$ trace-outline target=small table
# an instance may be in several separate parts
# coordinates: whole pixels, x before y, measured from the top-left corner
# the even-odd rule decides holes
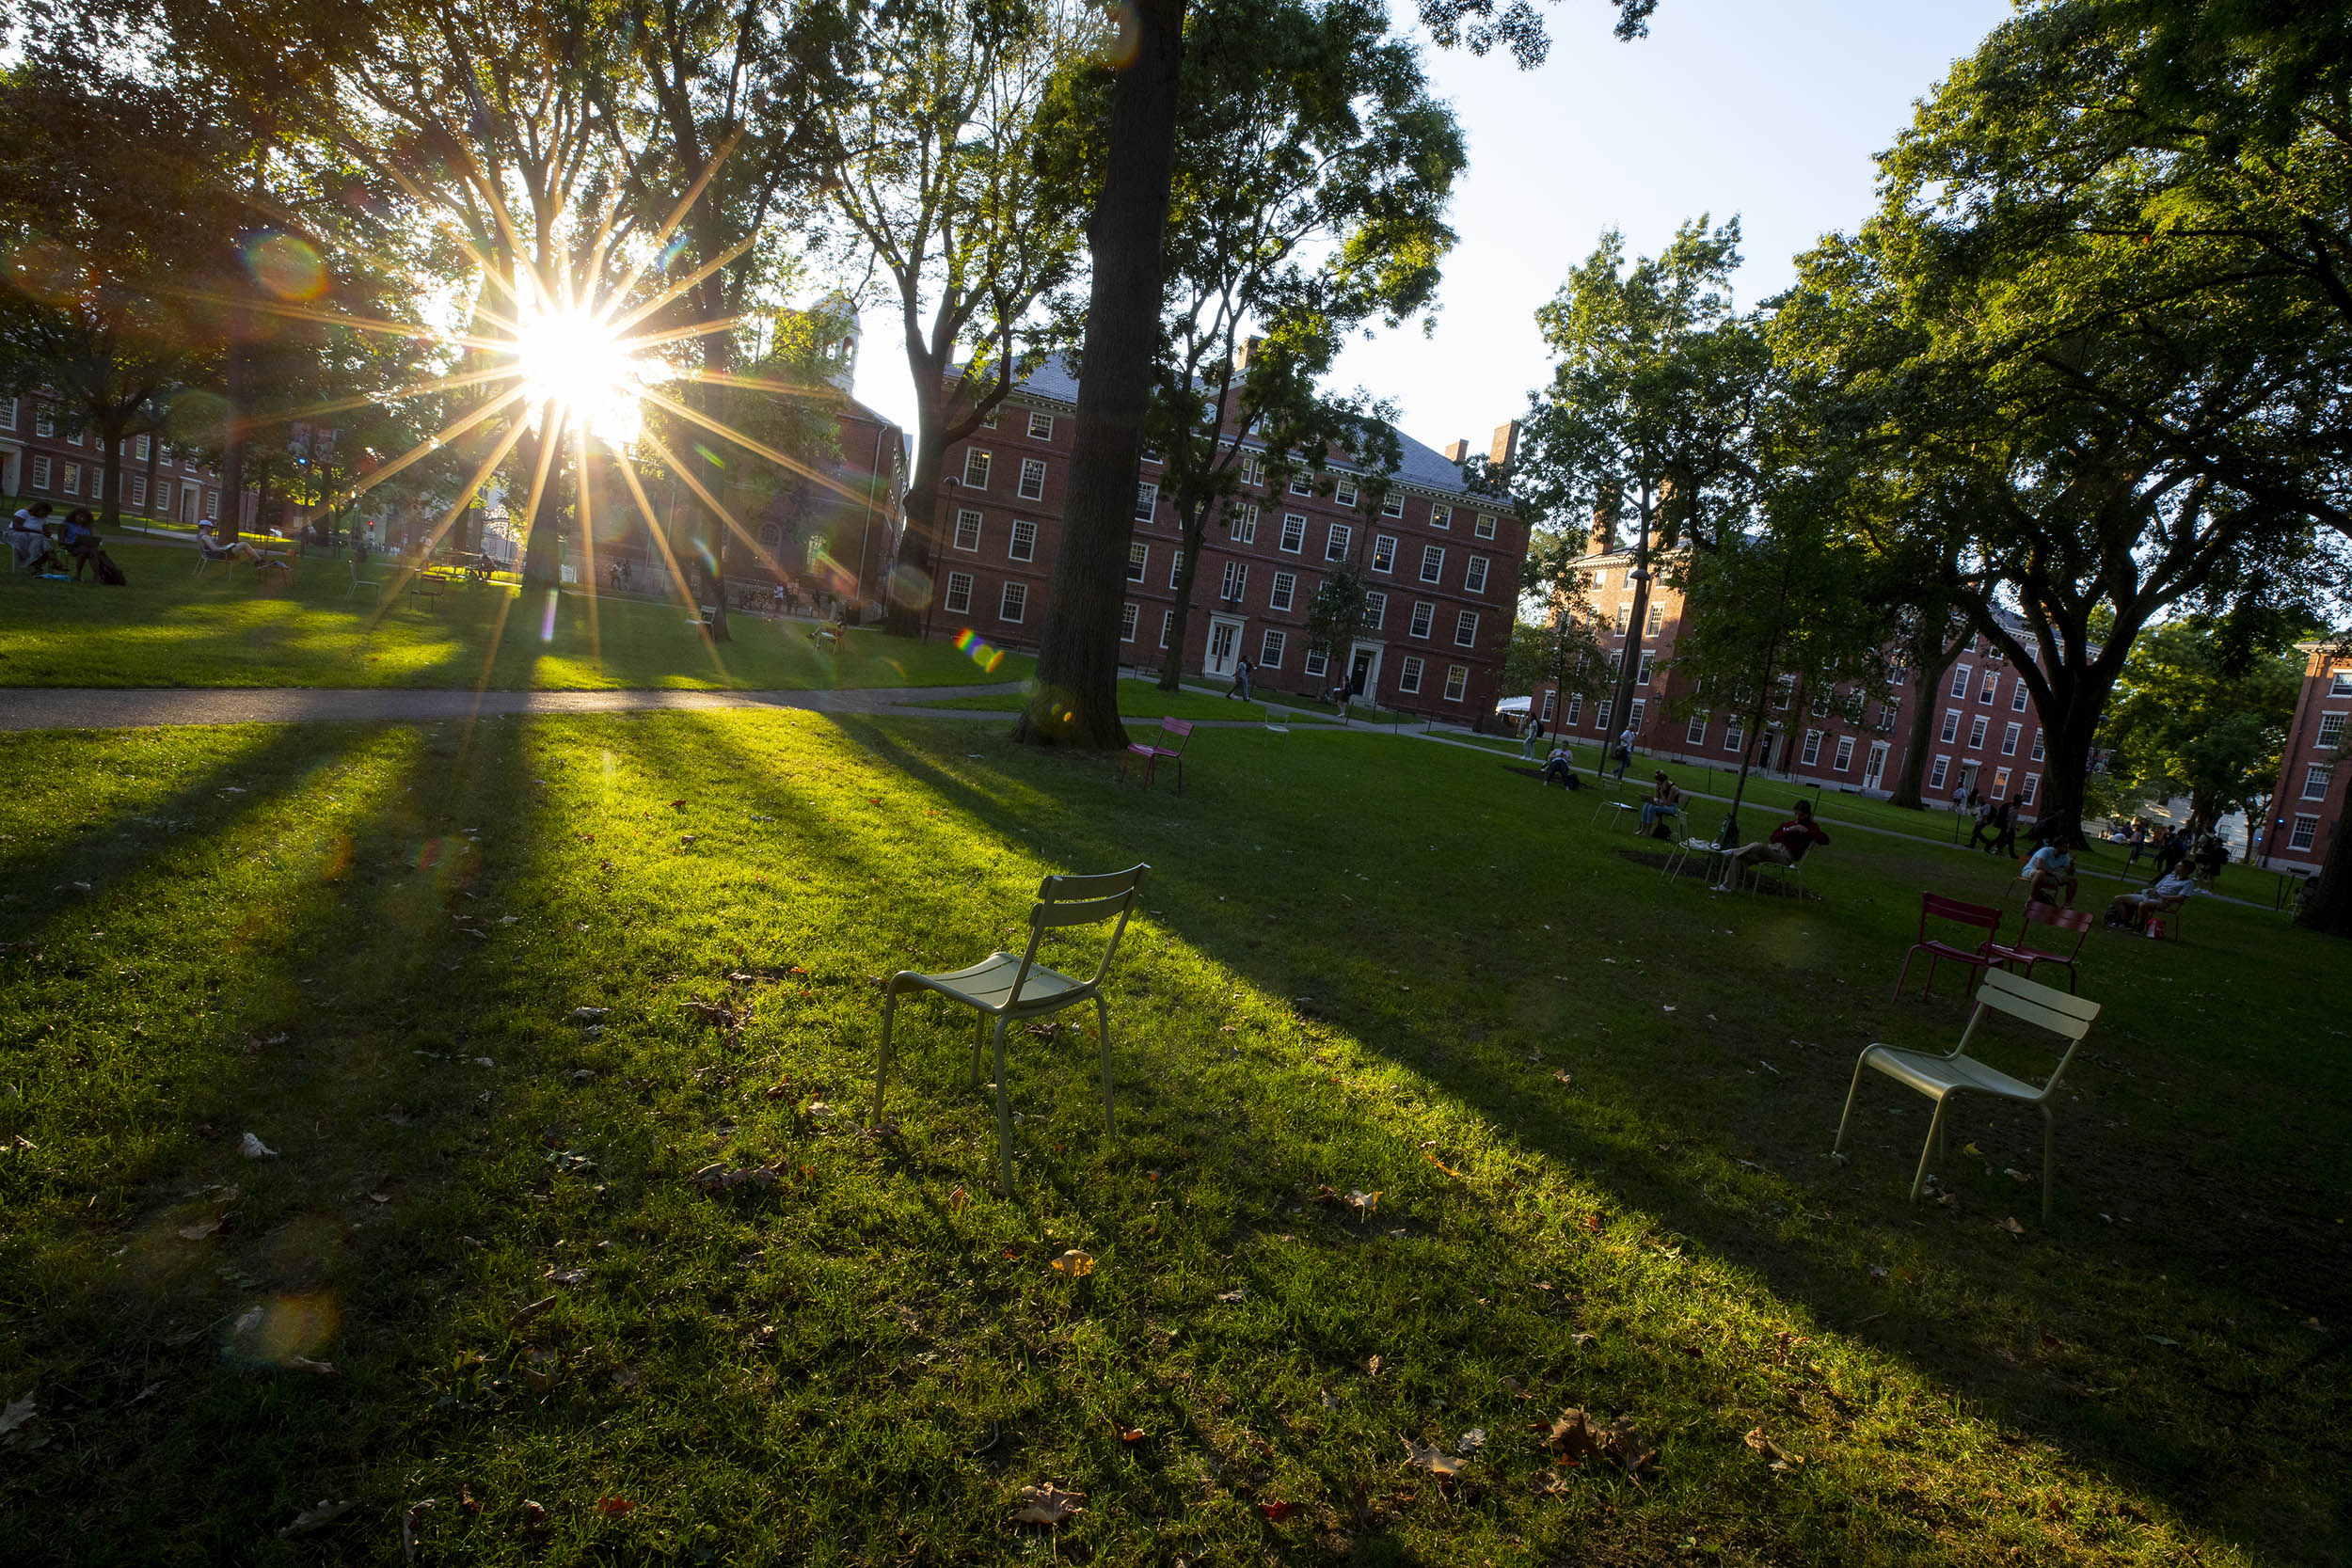
[[[1613,820],[1619,824],[1629,823],[1638,819],[1638,807],[1633,803],[1612,800],[1604,800],[1597,804],[1592,822],[1598,823],[1608,812],[1613,811],[1619,815]]]

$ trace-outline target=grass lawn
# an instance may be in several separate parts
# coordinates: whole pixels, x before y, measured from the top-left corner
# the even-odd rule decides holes
[[[1471,751],[1323,732],[1204,731],[1182,798],[1119,784],[1112,764],[1014,748],[993,727],[770,712],[13,736],[0,770],[0,1561],[388,1562],[539,1562],[2185,1563],[2337,1562],[2346,1559],[2346,1108],[2341,1006],[2316,982],[2343,950],[2249,909],[2200,907],[2181,945],[2091,933],[2081,989],[2106,1007],[2061,1097],[2057,1219],[2042,1223],[2033,1117],[1965,1107],[1931,1203],[1904,1202],[1927,1103],[1874,1074],[1847,1165],[1825,1157],[1857,1049],[1869,1040],[1947,1046],[1963,1004],[1887,1000],[1922,884],[1988,897],[2008,867],[1855,833],[1809,866],[1820,901],[1720,896],[1662,879],[1569,803]],[[1016,935],[1041,873],[1154,865],[1112,987],[1121,1122],[1104,1136],[1085,1017],[1013,1037],[1018,1190],[993,1195],[992,1115],[962,1081],[969,1021],[915,1004],[882,1134],[863,1138],[882,972],[964,963]],[[1549,1458],[1548,1423],[1568,1407],[1631,1423],[1655,1466]],[[1013,1519],[1024,1486],[1087,1494],[1056,1536]],[[2030,1075],[2052,1058],[1998,1030],[1979,1049]],[[1450,1480],[1408,1463],[1408,1444],[1464,1456]],[[310,1534],[278,1535],[321,1502],[350,1507]]]
[[[804,624],[736,615],[732,641],[711,644],[678,606],[566,594],[527,597],[509,585],[453,583],[437,604],[396,593],[397,568],[378,559],[367,570],[385,584],[380,607],[364,592],[352,598],[347,562],[321,555],[303,562],[285,593],[264,592],[252,569],[210,568],[198,579],[192,550],[124,538],[108,542],[131,584],[120,589],[0,577],[0,686],[176,687],[266,686],[542,689],[808,689],[980,684],[1025,676],[1033,661],[1013,655],[992,675],[942,641],[925,644],[857,630],[837,653],[810,643]]]
[[[1120,710],[1122,721],[1150,722],[1168,717],[1186,720],[1252,721],[1265,717],[1269,705],[1286,711],[1270,721],[1277,723],[1319,724],[1333,721],[1318,712],[1287,712],[1291,705],[1279,699],[1248,703],[1186,689],[1168,694],[1149,682],[1123,680],[1120,684]],[[1015,693],[946,699],[924,704],[928,706],[983,711],[1017,712],[1025,705],[1025,696]]]

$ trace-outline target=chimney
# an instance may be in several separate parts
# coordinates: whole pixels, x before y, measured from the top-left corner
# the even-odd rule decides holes
[[[1497,467],[1508,467],[1516,457],[1521,428],[1519,421],[1514,420],[1496,428],[1493,436],[1489,454],[1490,462]]]
[[[1616,524],[1618,506],[1618,494],[1613,486],[1603,488],[1596,501],[1586,551],[1587,555],[1608,554],[1616,548]]]
[[[1252,335],[1244,339],[1237,346],[1234,355],[1234,369],[1246,371],[1252,359],[1263,346],[1263,338]]]
[[[1467,440],[1458,438],[1442,448],[1442,454],[1449,463],[1458,467],[1466,462],[1470,448]]]

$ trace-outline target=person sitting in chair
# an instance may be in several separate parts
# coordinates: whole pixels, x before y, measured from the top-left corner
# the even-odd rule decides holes
[[[198,547],[207,561],[243,561],[259,566],[265,559],[259,548],[244,539],[238,539],[224,546],[219,544],[215,523],[208,518],[198,522],[196,533]]]
[[[1800,799],[1793,803],[1793,816],[1777,827],[1766,841],[1752,843],[1730,851],[1725,857],[1725,866],[1721,881],[1712,885],[1712,891],[1737,892],[1740,879],[1749,862],[1761,858],[1771,858],[1783,866],[1794,867],[1815,845],[1832,842],[1814,820],[1811,801]]]
[[[2145,930],[2148,920],[2174,900],[2185,900],[2200,891],[2193,876],[2186,867],[2176,867],[2138,893],[2126,893],[2116,895],[2111,901],[2106,915],[2106,925],[2137,930]]]
[[[1565,741],[1556,741],[1539,775],[1539,782],[1548,784],[1556,779],[1567,789],[1573,791],[1581,788],[1581,780],[1574,770],[1571,753]]]
[[[2058,833],[2025,861],[2019,878],[2026,883],[2027,902],[2041,901],[2071,909],[2077,893],[2077,880],[2072,854],[2074,841],[2071,834]]]
[[[46,527],[53,509],[48,501],[35,501],[29,507],[17,511],[10,521],[8,535],[15,569],[26,573],[63,578],[61,563],[53,547]]]
[[[1655,784],[1652,795],[1644,801],[1641,808],[1642,830],[1660,839],[1670,837],[1667,822],[1679,819],[1682,793],[1663,770],[1655,772]]]

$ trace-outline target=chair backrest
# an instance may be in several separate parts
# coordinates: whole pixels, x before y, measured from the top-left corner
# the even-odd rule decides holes
[[[1988,970],[1977,992],[1977,1004],[1955,1054],[1963,1053],[1987,1010],[1995,1010],[2067,1038],[2067,1050],[2041,1089],[2043,1098],[2054,1092],[2077,1049],[2102,1008],[2099,1004],[2022,978],[2000,969]]]
[[[1996,933],[2004,916],[1998,909],[1970,903],[1930,893],[1923,893],[1920,920],[1920,938],[1926,939],[1929,919],[1940,919],[1984,929],[1989,937]]]
[[[1194,729],[1194,721],[1167,718],[1162,722],[1159,747],[1172,755],[1181,755],[1187,745]],[[1172,747],[1167,744],[1170,736],[1175,737],[1175,743]]]
[[[2029,902],[2023,912],[2026,927],[2037,924],[2054,927],[2062,931],[2073,931],[2075,935],[2074,944],[2065,955],[2070,958],[2079,952],[2092,925],[2092,918],[2089,910],[2066,909],[2042,902]],[[2021,930],[2020,939],[2021,944],[2027,933]]]
[[[1140,863],[1120,872],[1086,875],[1054,875],[1043,878],[1030,918],[1031,935],[1007,1005],[1017,1004],[1045,931],[1117,919],[1090,984],[1099,986],[1107,973],[1150,867]]]

